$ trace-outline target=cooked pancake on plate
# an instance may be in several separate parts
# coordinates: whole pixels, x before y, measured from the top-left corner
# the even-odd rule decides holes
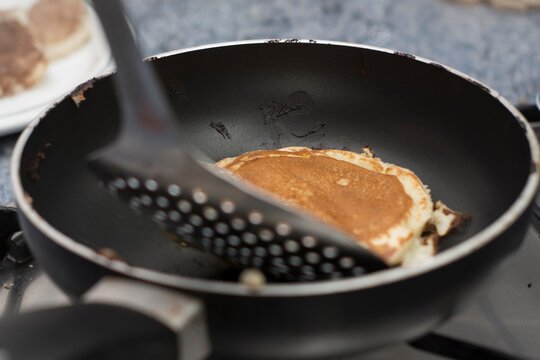
[[[375,157],[369,148],[364,148],[362,154],[341,150],[313,150],[303,147],[288,147],[283,149],[254,151],[232,158],[222,159],[217,165],[279,198],[291,206],[347,233],[360,245],[370,250],[390,265],[400,264],[407,266],[418,264],[436,253],[438,239],[463,222],[467,215],[450,210],[440,202],[433,204],[429,191],[412,171],[398,166],[386,163]]]
[[[18,20],[20,17],[19,11],[18,11],[15,9],[10,9],[8,10],[0,10],[0,21],[11,20]]]
[[[33,35],[42,48],[47,58],[50,60],[56,59],[65,55],[76,49],[87,41],[91,34],[86,6],[82,0],[40,0],[33,5],[27,12],[28,23]]]
[[[36,84],[43,78],[47,68],[47,61],[42,53],[36,45],[27,27],[17,20],[3,14],[5,20],[0,22],[0,96],[12,95]]]

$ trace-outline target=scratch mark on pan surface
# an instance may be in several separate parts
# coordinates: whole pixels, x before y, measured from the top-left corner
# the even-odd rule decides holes
[[[273,101],[267,105],[263,105],[259,107],[263,114],[265,125],[269,124],[277,118],[288,114],[297,110],[301,110],[303,108],[303,104],[290,104],[282,103],[275,101]]]
[[[302,134],[296,134],[292,133],[290,134],[298,138],[303,138],[318,132],[319,131],[327,124],[324,122],[322,122],[315,125],[315,126],[306,133]]]
[[[212,122],[211,122],[210,126],[216,130],[224,139],[229,140],[231,139],[231,136],[224,124],[221,122],[216,122],[218,123]]]
[[[281,117],[297,116],[311,113],[313,106],[313,101],[309,95],[304,91],[300,90],[290,94],[285,102],[274,100],[267,104],[259,106],[259,110],[263,113],[264,122],[265,126],[272,123],[276,120]]]
[[[273,100],[267,104],[259,106],[259,110],[262,112],[264,123],[268,128],[270,137],[272,140],[274,148],[282,147],[281,140],[282,135],[290,133],[289,127],[286,122],[297,116],[306,115],[311,113],[313,109],[313,101],[309,95],[303,90],[299,90],[290,94],[285,101],[279,101]]]

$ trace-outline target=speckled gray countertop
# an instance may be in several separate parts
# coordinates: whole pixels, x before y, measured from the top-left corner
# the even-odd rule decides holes
[[[333,40],[362,43],[394,49],[428,58],[453,67],[474,77],[500,92],[513,103],[533,103],[535,95],[540,89],[540,11],[518,12],[496,10],[486,5],[464,5],[442,0],[267,0],[263,1],[231,0],[125,0],[145,56],[176,49],[216,42],[266,38],[300,38]],[[500,284],[465,313],[459,316],[443,328],[443,332],[456,335],[519,354],[536,356],[540,351],[536,340],[540,327],[540,316],[536,305],[540,295],[537,284],[531,288],[533,280],[540,276],[540,271],[534,258],[526,258],[527,254],[537,253],[540,245],[537,234],[529,232],[526,242],[515,262],[516,270],[501,279]],[[0,137],[0,202],[5,203],[13,199],[9,180],[9,157],[17,136]],[[369,355],[368,359],[386,359],[399,357],[403,359],[434,359],[438,357],[420,354],[401,345]],[[504,305],[520,303],[519,307]],[[519,336],[512,330],[518,328]]]
[[[158,0],[126,0],[126,4],[132,12],[144,51],[148,55],[171,49],[216,42],[264,38],[300,38],[334,40],[361,43],[399,50],[435,60],[467,73],[499,91],[512,102],[531,101],[533,95],[540,90],[540,11],[520,12],[501,11],[485,5],[467,5],[441,0],[352,0],[348,1],[330,0],[282,0],[270,1],[220,0],[188,1]]]

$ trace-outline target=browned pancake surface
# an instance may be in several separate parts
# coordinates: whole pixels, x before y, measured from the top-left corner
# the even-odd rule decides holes
[[[414,266],[422,263],[433,256],[437,249],[438,239],[463,223],[469,216],[450,209],[438,200],[434,206],[428,189],[411,170],[387,163],[375,157],[370,147],[363,148],[361,153],[333,149],[319,150],[293,146],[274,150],[252,151],[236,157],[221,159],[216,165],[227,170],[284,201],[351,235],[359,245],[367,248],[390,265]]]
[[[404,190],[403,186],[397,177],[368,170],[353,164],[326,156],[315,156],[316,152],[310,151],[297,152],[295,157],[285,156],[289,154],[279,151],[255,151],[238,157],[225,167],[247,181],[275,194],[293,204],[316,216],[322,220],[351,234],[361,240],[374,238],[400,222],[408,212],[412,204],[412,199]]]

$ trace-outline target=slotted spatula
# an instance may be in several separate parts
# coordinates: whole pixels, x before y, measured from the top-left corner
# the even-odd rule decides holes
[[[169,105],[150,64],[142,61],[118,0],[94,0],[94,5],[107,35],[118,68],[114,81],[121,112],[121,125],[117,140],[92,154],[89,161],[92,169],[114,193],[118,194],[134,211],[152,217],[157,226],[180,240],[224,258],[231,263],[244,268],[257,268],[274,277],[298,281],[346,277],[387,268],[386,264],[370,252],[357,244],[347,235],[315,220],[309,216],[292,210],[245,183],[209,164],[210,160],[190,143],[182,132],[181,125]]]

